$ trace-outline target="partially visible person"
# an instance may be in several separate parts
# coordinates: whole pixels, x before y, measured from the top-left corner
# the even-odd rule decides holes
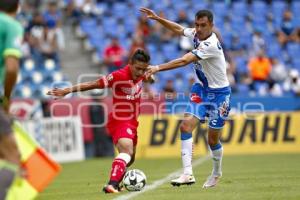
[[[137,129],[139,124],[138,119],[142,89],[142,85],[143,81],[147,81],[145,78],[145,73],[149,64],[150,58],[149,54],[142,50],[137,50],[132,56],[129,62],[125,67],[113,72],[108,75],[97,80],[83,83],[71,87],[60,89],[54,89],[48,92],[48,95],[52,95],[56,98],[61,98],[70,93],[90,90],[95,89],[112,88],[113,92],[113,108],[111,113],[109,114],[108,119],[107,127],[112,138],[113,142],[119,153],[113,161],[109,180],[108,184],[104,186],[103,191],[106,193],[119,193],[120,189],[120,183],[126,171],[126,167],[129,167],[135,160],[136,147],[138,140]]]
[[[264,84],[265,83],[269,80],[272,67],[270,60],[265,55],[263,50],[262,50],[257,53],[256,57],[250,59],[249,64],[248,62],[249,75],[251,79],[252,80],[250,85],[249,86],[251,91],[255,91],[256,85],[260,83]]]
[[[129,52],[129,58],[137,49],[141,49],[146,50],[146,46],[145,43],[142,38],[138,37],[136,37],[136,36],[132,38],[132,41]]]
[[[43,17],[44,19],[46,24],[52,24],[52,28],[54,32],[55,30],[57,37],[57,45],[59,50],[63,50],[65,47],[65,43],[64,34],[62,28],[62,14],[60,10],[58,8],[58,1],[54,0],[52,0],[48,2],[48,5],[47,10],[43,13]]]
[[[106,128],[103,126],[106,121],[105,120],[105,110],[101,103],[102,99],[98,97],[99,93],[95,92],[92,92],[92,100],[91,104],[89,108],[89,112],[93,131],[94,141],[93,139],[94,147],[94,156],[99,157],[113,157],[114,155],[114,150],[113,145],[112,138],[107,132]]]
[[[181,36],[179,40],[179,46],[180,50],[184,51],[185,52],[189,51],[193,49],[193,44],[187,37]],[[176,22],[177,23],[185,27],[188,27],[191,23],[187,16],[186,12],[184,10],[180,10],[178,16],[178,18]]]
[[[208,138],[208,142],[211,152],[213,164],[213,170],[203,185],[203,188],[208,188],[216,186],[222,175],[222,166],[223,148],[220,141],[221,131],[229,114],[230,108],[230,100],[231,90],[226,73],[226,63],[223,49],[217,35],[213,32],[214,28],[213,15],[211,11],[207,10],[199,10],[195,15],[193,28],[187,28],[167,19],[160,17],[153,11],[147,8],[141,8],[140,11],[146,14],[149,19],[153,19],[178,36],[185,36],[191,39],[194,44],[194,49],[181,57],[159,65],[149,67],[147,74],[149,76],[158,72],[169,70],[185,66],[191,63],[195,63],[193,69],[198,80],[191,89],[190,94],[190,101],[185,111],[184,118],[180,124],[181,138],[181,150],[183,169],[183,174],[177,178],[172,180],[171,183],[173,186],[177,186],[195,183],[195,178],[193,175],[192,163],[193,143],[192,133],[199,121],[203,122],[207,116],[209,119]]]
[[[176,95],[176,91],[174,86],[174,82],[173,79],[169,79],[169,81],[168,79],[164,87],[163,88],[163,92],[165,99],[167,99],[171,100],[175,99]]]
[[[300,77],[299,73],[296,69],[292,69],[289,73],[289,75],[285,81],[283,85],[283,87],[286,92],[290,92],[295,95],[298,96],[300,96]]]
[[[38,39],[37,37],[37,47],[42,57],[42,63],[44,60],[49,59],[54,59],[57,63],[59,59],[58,56],[58,37],[56,31],[52,28],[54,28],[54,23],[52,22],[48,22],[44,27],[42,34]],[[43,66],[43,64],[41,63],[40,62],[39,66]]]
[[[127,54],[124,48],[120,45],[119,40],[117,37],[112,37],[111,39],[111,43],[105,48],[104,53],[104,63],[108,68],[108,70],[110,73],[121,68],[124,64],[127,56]]]
[[[263,39],[261,31],[257,30],[253,33],[252,40],[252,49],[251,53],[255,56],[258,52],[263,51],[264,51],[266,46],[264,38]]]
[[[281,27],[280,30],[277,30],[277,39],[279,43],[283,46],[287,43],[293,40],[293,36],[294,38],[296,28],[293,23],[293,14],[290,10],[286,10],[283,14]]]
[[[10,98],[17,79],[21,54],[20,49],[23,37],[23,30],[21,24],[15,20],[16,14],[19,7],[19,0],[1,0],[0,3],[0,101],[0,165],[0,200],[5,199],[9,188],[13,181],[16,174],[20,168],[20,156],[11,125],[12,127],[12,120],[9,116]]]
[[[270,77],[272,81],[280,83],[284,81],[288,75],[287,69],[283,63],[281,62],[276,58],[271,58],[270,60],[272,65],[272,69],[270,75]]]

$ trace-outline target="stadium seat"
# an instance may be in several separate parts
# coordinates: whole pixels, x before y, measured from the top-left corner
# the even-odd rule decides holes
[[[248,11],[248,7],[246,3],[242,1],[236,1],[238,2],[234,2],[232,8],[232,12],[231,14],[232,18],[239,17],[237,16],[241,17],[245,17],[247,15]]]
[[[300,45],[296,43],[288,43],[287,46],[287,51],[290,57],[294,57],[292,58],[299,57],[300,55]]]
[[[280,45],[276,42],[272,42],[274,43],[268,43],[267,48],[267,55],[270,57],[280,57],[281,53],[281,49]]]
[[[166,59],[169,60],[173,59],[177,57],[179,52],[178,50],[178,46],[174,43],[166,43],[168,44],[164,44],[162,47],[162,52]]]
[[[58,67],[57,63],[55,63],[55,61],[51,59],[47,59],[46,61],[45,59],[44,65],[44,69],[49,72],[53,71],[59,68]]]
[[[222,18],[226,16],[228,13],[228,8],[226,3],[224,2],[216,2],[212,4],[212,8],[213,12],[217,14],[217,16]]]
[[[295,18],[297,13],[297,17],[299,17],[298,13],[299,15],[300,5],[300,1],[292,1],[291,4],[291,11],[296,15],[294,16]]]
[[[23,67],[22,68],[27,71],[33,71],[35,68],[35,64],[33,60],[31,59],[26,59],[24,62]]]
[[[247,60],[245,58],[241,57],[236,57],[235,60],[237,71],[239,74],[246,74],[248,73]]]
[[[37,85],[42,83],[42,82],[44,78],[42,73],[37,71],[34,71],[32,74],[32,83]]]
[[[256,17],[254,18],[262,18],[262,17],[264,18],[268,12],[268,8],[265,2],[264,1],[260,1],[256,0],[257,1],[253,1],[251,5],[251,10],[252,14]]]
[[[237,89],[240,94],[248,94],[249,90],[249,86],[245,84],[241,83],[240,82],[237,86],[238,88]]]
[[[271,13],[275,16],[279,16],[281,17],[283,13],[287,6],[287,5],[284,1],[280,0],[274,0],[273,2],[272,0],[271,9]]]
[[[80,21],[80,27],[81,29],[84,33],[89,34],[94,31],[96,26],[97,26],[97,23],[95,19],[94,18],[90,18],[88,19],[84,19]]]
[[[300,57],[298,56],[299,57],[294,57],[292,60],[292,67],[296,68],[300,73]]]

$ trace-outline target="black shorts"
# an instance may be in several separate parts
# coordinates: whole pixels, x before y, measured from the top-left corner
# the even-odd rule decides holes
[[[0,107],[0,135],[6,135],[12,133],[11,124],[12,126],[12,120],[5,112],[1,106]]]

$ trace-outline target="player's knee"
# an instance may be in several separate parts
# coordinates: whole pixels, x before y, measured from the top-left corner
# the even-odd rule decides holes
[[[209,147],[210,146],[214,146],[218,144],[219,142],[219,140],[214,139],[210,139],[209,137],[208,142]]]
[[[122,145],[122,147],[120,153],[125,153],[131,156],[133,155],[133,149],[131,145]]]
[[[12,134],[8,135],[5,135],[7,136],[1,138],[0,151],[0,158],[1,158],[8,161],[13,163],[17,165],[21,164],[20,163],[21,157],[21,155],[19,151],[15,140]]]
[[[208,145],[210,146],[214,146],[218,144],[219,142],[219,138],[215,137],[208,137]]]
[[[180,131],[186,133],[192,132],[192,128],[188,121],[182,121],[180,125]]]

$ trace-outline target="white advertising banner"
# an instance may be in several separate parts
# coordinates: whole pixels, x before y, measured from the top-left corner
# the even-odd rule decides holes
[[[37,141],[46,152],[50,154],[53,159],[58,162],[64,162],[77,161],[84,160],[84,149],[82,133],[81,121],[80,117],[76,116],[77,117],[62,117],[48,118],[44,118],[37,120],[30,120],[21,122],[24,128]]]

